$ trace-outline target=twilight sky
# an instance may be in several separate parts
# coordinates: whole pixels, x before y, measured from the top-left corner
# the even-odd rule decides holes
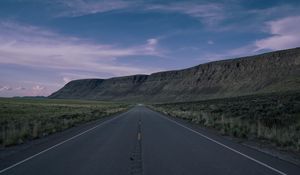
[[[17,96],[48,95],[62,87],[66,83],[73,79],[92,78],[105,78],[117,76],[136,74],[147,74],[158,71],[184,68],[211,61],[261,53],[263,52],[300,46],[300,0],[220,0],[216,1],[200,0],[86,0],[0,0],[0,96],[5,97]]]

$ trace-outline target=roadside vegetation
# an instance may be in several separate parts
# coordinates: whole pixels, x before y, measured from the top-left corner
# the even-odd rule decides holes
[[[79,124],[109,116],[127,110],[130,106],[126,104],[94,101],[72,100],[37,99],[24,99],[4,98],[0,98],[0,145],[3,147],[23,143],[23,142],[45,136],[74,126]]]
[[[154,109],[171,116],[191,121],[205,127],[215,128],[216,129],[223,134],[242,138],[246,138],[250,140],[256,140],[269,143],[283,150],[300,151],[300,92],[295,92],[297,93],[274,94],[255,96],[249,96],[221,99],[193,102],[172,103],[166,104],[157,104],[150,106]]]

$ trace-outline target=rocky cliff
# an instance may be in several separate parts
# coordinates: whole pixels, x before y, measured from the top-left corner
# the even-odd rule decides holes
[[[285,50],[267,53],[259,55],[227,60],[212,62],[185,69],[154,73],[150,75],[137,75],[105,79],[88,79],[71,81],[58,91],[49,96],[51,98],[67,98],[90,99],[104,100],[123,101],[146,102],[162,102],[185,101],[189,101],[245,95],[275,92],[280,92],[300,90],[300,48]]]

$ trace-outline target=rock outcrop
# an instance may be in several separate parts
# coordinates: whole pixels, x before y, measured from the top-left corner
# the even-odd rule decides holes
[[[49,96],[50,98],[85,99],[107,100],[114,101],[152,102],[162,102],[189,101],[238,96],[245,95],[266,93],[275,92],[296,91],[300,90],[300,48],[295,48],[286,50],[278,51],[252,56],[220,61],[212,62],[185,69],[154,73],[150,75],[137,75],[104,79],[91,79],[75,80],[68,83],[63,88]]]

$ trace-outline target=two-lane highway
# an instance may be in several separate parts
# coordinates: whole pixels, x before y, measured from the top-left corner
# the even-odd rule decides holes
[[[75,175],[84,174],[123,175],[130,174],[161,175],[206,174],[246,174],[300,174],[300,167],[265,154],[240,145],[218,136],[212,134],[200,129],[193,130],[188,126],[142,106],[137,106],[127,112],[105,121],[84,131],[55,144],[24,159],[16,161],[6,168],[2,170],[0,170],[1,174],[18,175],[51,175],[70,174]]]

